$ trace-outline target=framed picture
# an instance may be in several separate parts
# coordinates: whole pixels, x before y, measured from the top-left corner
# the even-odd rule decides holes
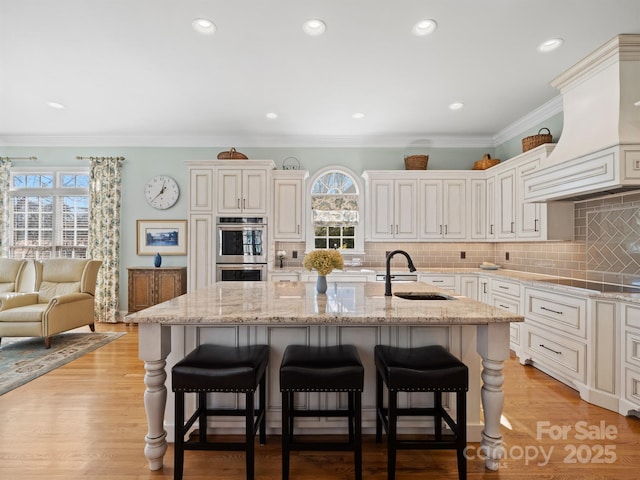
[[[154,255],[159,252],[162,255],[186,255],[187,251],[187,220],[137,220],[137,255]]]

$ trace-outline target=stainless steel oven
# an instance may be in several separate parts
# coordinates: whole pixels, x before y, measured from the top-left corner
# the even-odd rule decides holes
[[[267,281],[267,271],[266,264],[218,264],[216,267],[216,281]]]
[[[267,264],[267,227],[265,219],[261,217],[218,217],[216,228],[216,264]]]

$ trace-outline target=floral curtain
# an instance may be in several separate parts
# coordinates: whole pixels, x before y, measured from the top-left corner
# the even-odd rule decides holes
[[[330,195],[312,195],[312,220],[314,225],[321,226],[352,226],[357,225],[359,221],[358,202],[358,195]]]
[[[103,261],[98,277],[95,298],[95,316],[98,321],[116,323],[119,319],[119,268],[121,176],[123,157],[90,157],[91,164],[90,168],[89,233],[89,240],[88,257]]]
[[[8,219],[9,204],[10,174],[11,160],[6,157],[0,157],[0,257],[9,257],[9,236],[9,217]]]

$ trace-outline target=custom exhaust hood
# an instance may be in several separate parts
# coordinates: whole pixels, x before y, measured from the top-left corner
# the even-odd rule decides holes
[[[560,90],[563,99],[564,121],[563,132],[554,150],[540,166],[523,178],[524,190],[524,200],[530,202],[541,202],[559,200],[582,200],[620,191],[640,189],[640,35],[618,35],[552,81],[552,85]]]

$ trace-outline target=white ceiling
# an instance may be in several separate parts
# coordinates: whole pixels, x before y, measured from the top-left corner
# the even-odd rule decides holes
[[[149,0],[0,0],[0,145],[78,144],[283,146],[290,145],[372,145],[405,146],[423,144],[438,138],[493,140],[500,132],[559,95],[548,82],[618,33],[640,33],[640,0]],[[320,18],[328,24],[325,36],[307,37],[300,26],[309,18]],[[425,18],[436,19],[439,28],[430,37],[411,36],[412,25]],[[218,28],[213,36],[198,35],[190,26],[196,17],[210,18]],[[535,47],[554,36],[565,39],[560,51],[540,55]],[[46,101],[62,102],[67,108],[58,111],[47,106]],[[465,103],[463,110],[451,111],[447,106],[456,100]],[[277,112],[277,120],[267,120],[266,112]],[[351,117],[356,111],[367,115],[359,121]]]

